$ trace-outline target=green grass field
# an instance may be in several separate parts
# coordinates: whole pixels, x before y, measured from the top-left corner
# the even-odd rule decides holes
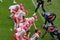
[[[10,14],[9,10],[8,9],[10,5],[13,5],[13,0],[3,0],[3,2],[0,2],[0,40],[14,40],[13,36],[14,32],[14,30],[12,31],[10,31],[10,28],[14,29],[12,28],[14,28],[13,21],[13,20],[8,18]],[[52,0],[52,4],[53,5],[45,6],[46,11],[50,12],[54,12],[57,16],[55,22],[54,20],[54,24],[60,29],[60,0]],[[35,7],[32,1],[32,0],[16,0],[18,4],[19,3],[22,2],[24,5],[26,10],[27,9],[29,12],[29,14],[25,17],[29,17],[33,15]],[[43,21],[42,17],[40,15],[42,11],[40,7],[39,12],[37,12],[38,17],[38,21],[35,22],[37,27],[38,27],[38,29],[42,30],[42,35],[44,32],[44,31],[42,27]],[[43,40],[47,40],[51,40],[51,37],[48,33],[44,38]],[[32,25],[30,32],[31,30],[31,36],[34,32],[34,27]],[[41,37],[41,35],[38,40],[42,40],[40,37]],[[45,0],[45,5],[46,3],[46,1],[48,0]],[[35,1],[33,0],[35,2],[36,0]]]

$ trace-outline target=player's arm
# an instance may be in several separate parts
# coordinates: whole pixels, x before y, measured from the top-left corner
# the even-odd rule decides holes
[[[33,24],[35,29],[37,30],[36,24],[35,23]]]

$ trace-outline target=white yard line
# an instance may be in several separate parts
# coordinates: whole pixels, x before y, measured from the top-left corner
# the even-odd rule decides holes
[[[42,19],[44,22],[44,19],[41,15],[39,9],[38,11],[39,15]],[[34,0],[32,0],[32,2],[34,5],[35,6],[36,6]]]

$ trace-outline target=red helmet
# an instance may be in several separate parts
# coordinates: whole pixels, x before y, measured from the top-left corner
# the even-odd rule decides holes
[[[39,29],[37,32],[40,36],[41,32]]]
[[[22,4],[24,3],[20,3],[20,6],[24,5]]]
[[[23,11],[27,14],[28,14],[28,10]]]
[[[34,18],[35,20],[38,19],[38,16],[35,15]]]
[[[20,4],[20,9],[23,10],[24,8],[24,6],[21,2]]]

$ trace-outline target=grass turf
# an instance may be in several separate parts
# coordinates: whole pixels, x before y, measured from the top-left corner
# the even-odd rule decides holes
[[[10,19],[8,18],[10,14],[10,13],[8,9],[10,5],[12,5],[13,4],[13,0],[3,0],[3,2],[2,3],[0,2],[0,40],[14,40],[13,35],[14,34],[14,31],[10,31],[10,28],[12,28],[13,29],[14,26],[13,26],[13,20]],[[52,0],[52,5],[49,5],[49,6],[45,6],[46,11],[53,12],[57,15],[56,20],[54,21],[54,23],[57,27],[60,28],[60,6],[59,3],[60,3],[60,0]],[[16,0],[17,1],[17,3],[19,3],[22,2],[24,4],[26,10],[27,9],[29,11],[29,14],[26,17],[29,17],[33,15],[35,7],[34,6],[32,2],[32,0]],[[38,15],[38,21],[35,22],[37,27],[41,30],[42,30],[42,35],[44,33],[44,30],[43,31],[42,24],[43,24],[43,21],[40,15],[38,14],[38,12],[37,12],[37,15]],[[46,35],[43,40],[51,40],[51,36],[49,34]],[[34,33],[34,27],[32,26],[32,27],[30,31],[31,31],[31,35]],[[41,11],[41,8],[39,10],[41,14],[42,11]],[[38,39],[38,40],[42,40],[41,38]],[[46,0],[45,1],[46,2]],[[40,36],[40,37],[42,37]],[[46,3],[45,3],[46,4]]]

